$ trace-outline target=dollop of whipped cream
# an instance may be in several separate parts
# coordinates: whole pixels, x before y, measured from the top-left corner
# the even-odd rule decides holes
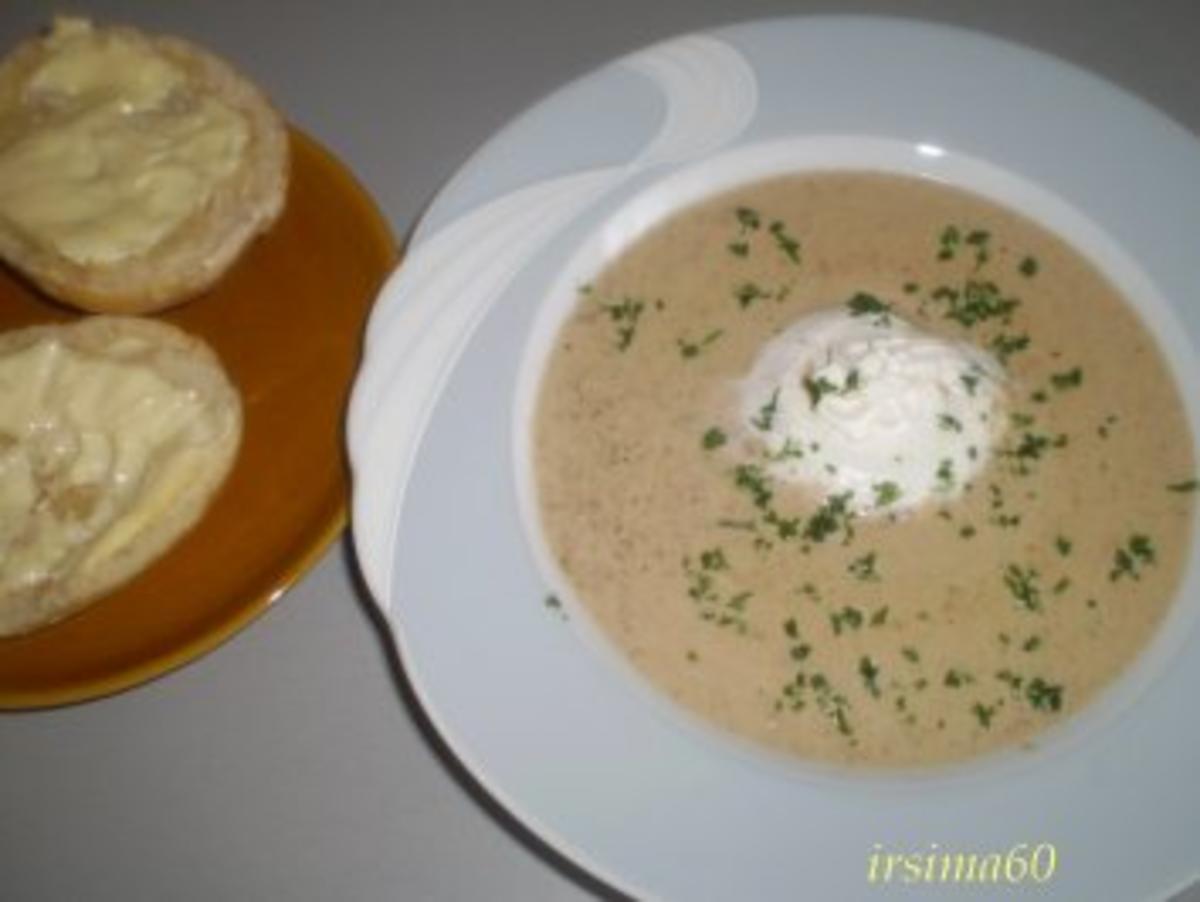
[[[803,316],[766,345],[740,387],[741,412],[746,428],[764,443],[768,470],[775,479],[807,485],[826,495],[847,495],[846,506],[858,514],[891,513],[955,498],[985,465],[1005,426],[1005,370],[988,351],[966,342],[950,340],[922,331],[884,307],[865,314],[843,307]]]

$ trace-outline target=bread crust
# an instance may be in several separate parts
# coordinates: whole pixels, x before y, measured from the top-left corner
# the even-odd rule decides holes
[[[129,581],[181,539],[201,518],[233,468],[243,433],[243,411],[240,395],[215,353],[205,342],[164,321],[137,317],[108,315],[83,318],[68,324],[36,326],[0,333],[0,359],[49,338],[85,355],[147,366],[166,381],[203,404],[203,436],[188,444],[170,446],[176,456],[166,459],[155,455],[141,479],[139,498],[144,501],[156,480],[164,479],[169,467],[175,467],[167,494],[154,496],[163,510],[134,528],[122,526],[126,534],[111,553],[95,554],[100,543],[112,540],[112,527],[134,507],[120,508],[83,542],[61,558],[50,576],[31,584],[7,579],[0,586],[0,637],[18,635],[44,627],[77,611]],[[37,511],[71,501],[72,486],[52,483],[35,503],[27,520],[36,529]]]
[[[290,163],[288,127],[258,87],[217,56],[185,40],[169,36],[151,36],[128,26],[94,28],[94,34],[112,34],[152,49],[186,72],[191,85],[244,115],[250,136],[236,172],[216,185],[206,203],[149,250],[109,264],[82,264],[31,238],[0,216],[0,256],[48,295],[89,312],[132,314],[155,312],[184,302],[209,289],[230,267],[253,239],[270,228],[285,206]],[[21,104],[23,84],[52,51],[45,35],[25,41],[0,63],[0,117]],[[12,139],[0,130],[0,144]]]

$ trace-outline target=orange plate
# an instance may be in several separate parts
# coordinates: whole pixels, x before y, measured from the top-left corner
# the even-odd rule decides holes
[[[311,566],[345,526],[348,488],[343,439],[343,413],[358,361],[364,322],[379,287],[398,259],[394,238],[374,204],[344,167],[311,139],[292,130],[292,179],[286,211],[270,232],[254,244],[212,292],[163,316],[214,346],[242,394],[245,407],[244,438],[235,467],[202,521],[165,555],[132,582],[66,620],[26,636],[0,640],[0,708],[34,708],[93,699],[149,680],[208,652],[260,614]],[[0,268],[0,329],[71,319],[76,314],[53,305]]]

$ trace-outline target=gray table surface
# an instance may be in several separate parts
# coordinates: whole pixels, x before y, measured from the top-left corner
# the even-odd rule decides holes
[[[106,700],[60,710],[0,716],[0,898],[7,900],[557,900],[589,898],[604,889],[547,850],[479,792],[428,730],[354,580],[350,547],[343,541],[269,613],[211,655],[149,685]],[[1029,44],[1104,74],[1200,133],[1200,3],[1190,0],[1133,3],[1122,0],[892,0],[790,3],[767,0],[475,0],[306,0],[302,2],[105,0],[66,3],[5,0],[0,7],[0,46],[7,47],[64,8],[187,36],[229,57],[261,83],[290,117],[336,152],[370,189],[400,235],[409,229],[435,190],[491,132],[550,90],[620,54],[674,34],[740,19],[799,12],[877,12],[961,24]],[[1181,898],[1200,900],[1196,887]]]

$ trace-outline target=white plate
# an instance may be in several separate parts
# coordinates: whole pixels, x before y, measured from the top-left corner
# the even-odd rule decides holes
[[[677,39],[628,56],[563,88],[520,116],[482,148],[436,198],[376,307],[348,422],[355,483],[352,525],[364,575],[390,624],[409,678],[438,731],[483,786],[546,841],[614,885],[639,896],[684,899],[865,898],[880,890],[887,855],[916,856],[894,866],[890,884],[924,890],[930,854],[1001,855],[999,883],[973,883],[974,894],[1007,896],[1037,846],[1042,877],[1053,848],[1057,860],[1045,887],[1057,898],[1129,899],[1163,896],[1200,875],[1199,723],[1194,715],[1194,686],[1200,686],[1200,569],[1192,563],[1184,591],[1158,641],[1116,689],[1033,750],[919,775],[849,775],[768,756],[692,721],[635,680],[574,608],[565,617],[543,605],[549,591],[561,591],[527,525],[528,486],[517,460],[538,360],[577,279],[683,200],[730,181],[790,166],[866,165],[929,175],[988,193],[1041,219],[1085,251],[1136,299],[1184,385],[1196,386],[1200,269],[1200,143],[1153,109],[1093,76],[1036,53],[958,30],[871,18],[798,18],[755,23]],[[1187,398],[1194,431],[1200,422],[1200,402],[1194,389]]]

